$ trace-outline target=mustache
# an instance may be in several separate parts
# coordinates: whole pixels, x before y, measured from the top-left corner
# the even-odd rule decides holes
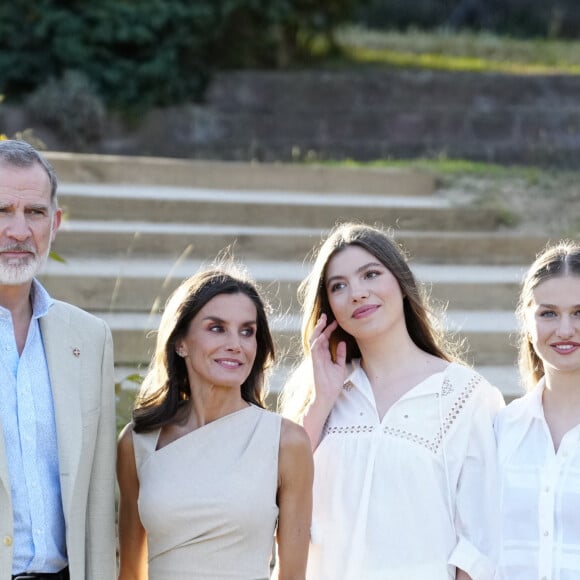
[[[15,244],[0,248],[0,253],[9,252],[27,252],[31,253],[36,257],[36,251],[34,247],[28,244]]]

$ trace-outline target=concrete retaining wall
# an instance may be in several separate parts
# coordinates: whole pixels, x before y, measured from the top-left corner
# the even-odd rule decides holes
[[[307,157],[368,160],[377,158],[443,155],[481,160],[507,162],[574,164],[580,152],[580,77],[548,76],[519,76],[434,72],[380,71],[367,69],[362,72],[343,71],[273,72],[246,71],[220,74],[213,80],[204,105],[188,105],[153,111],[130,128],[115,120],[109,120],[103,140],[84,149],[90,152],[121,154],[137,154],[234,160],[288,160]],[[31,125],[21,112],[2,104],[0,108],[0,131],[9,132]],[[55,133],[35,126],[36,133],[54,150],[70,149]]]

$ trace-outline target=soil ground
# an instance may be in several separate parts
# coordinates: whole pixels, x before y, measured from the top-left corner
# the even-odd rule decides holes
[[[436,195],[460,203],[471,203],[481,207],[495,208],[498,212],[503,228],[524,233],[543,232],[552,239],[561,238],[580,239],[580,173],[568,171],[524,169],[520,171],[507,171],[501,175],[467,174],[444,175],[440,177]]]

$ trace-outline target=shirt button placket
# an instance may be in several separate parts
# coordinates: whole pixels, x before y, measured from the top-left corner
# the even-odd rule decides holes
[[[551,580],[552,578],[554,540],[553,542],[554,526],[555,489],[559,471],[559,462],[555,456],[552,460],[548,461],[542,476],[541,491],[539,499],[539,523],[540,529],[539,566],[540,578],[543,580]]]

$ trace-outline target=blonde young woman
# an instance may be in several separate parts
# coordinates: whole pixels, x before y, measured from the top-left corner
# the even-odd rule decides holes
[[[529,269],[522,287],[518,310],[522,324],[520,344],[520,369],[522,382],[529,392],[506,407],[498,416],[496,425],[501,479],[501,545],[499,577],[503,580],[577,580],[580,576],[580,244],[562,242],[544,250]]]
[[[305,359],[284,392],[283,411],[301,421],[310,437],[315,459],[313,524],[307,576],[311,580],[492,580],[495,570],[497,509],[496,498],[496,452],[492,420],[503,402],[501,394],[474,371],[456,362],[431,323],[425,299],[398,245],[383,231],[366,225],[340,224],[319,248],[310,276],[303,282],[303,344]]]
[[[264,374],[275,353],[263,303],[251,281],[223,269],[213,269],[196,274],[184,282],[169,299],[161,320],[154,359],[136,403],[132,421],[121,434],[118,447],[120,580],[207,580],[214,579],[264,580],[270,577],[270,559],[276,534],[280,580],[304,580],[311,513],[312,459],[308,438],[301,427],[264,409]]]

